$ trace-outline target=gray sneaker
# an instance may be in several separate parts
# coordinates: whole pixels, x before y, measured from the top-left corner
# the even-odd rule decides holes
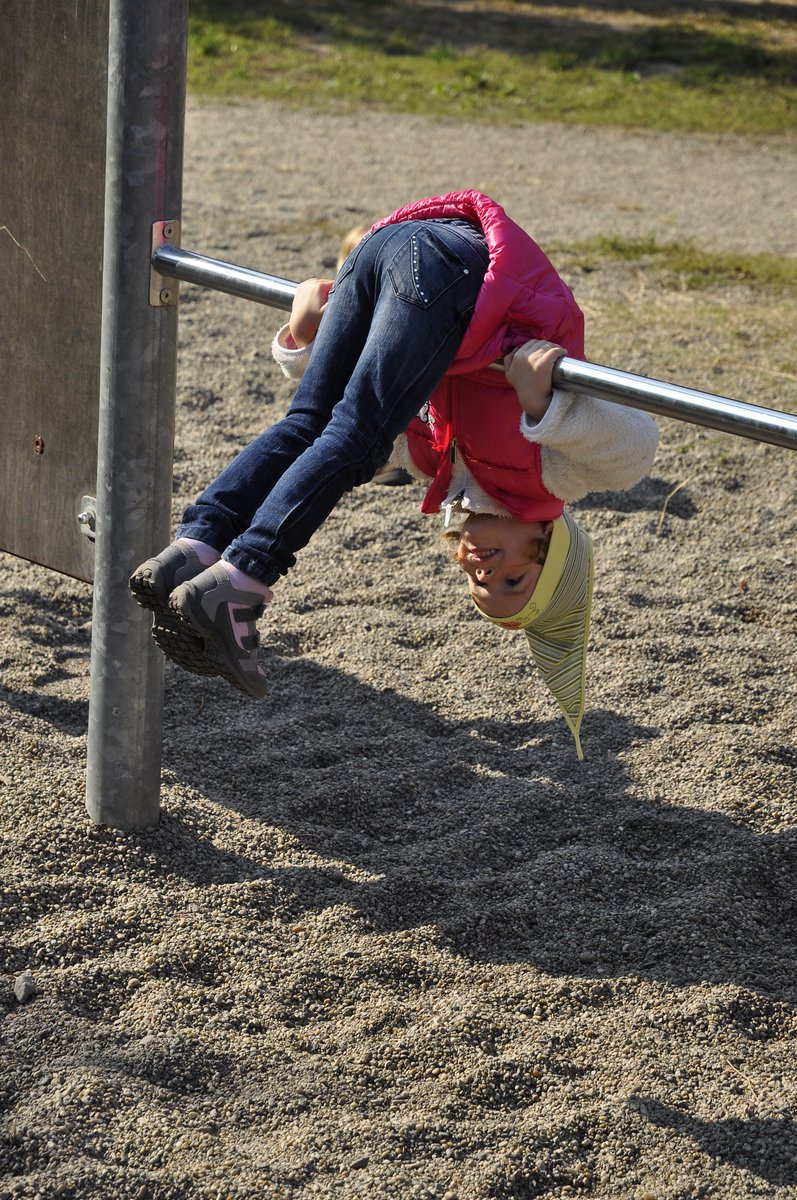
[[[257,652],[260,638],[255,625],[266,607],[262,594],[236,589],[223,565],[215,564],[200,574],[176,587],[169,599],[170,609],[188,633],[201,642],[203,658],[212,663],[217,674],[254,699],[261,699],[266,693],[266,679],[259,666]],[[245,625],[245,633],[240,634],[240,624]],[[235,622],[239,627],[237,638]]]
[[[191,632],[169,608],[169,596],[176,586],[199,575],[206,569],[192,548],[178,539],[158,555],[145,561],[130,577],[129,587],[139,605],[153,613],[152,636],[163,653],[182,667],[197,674],[213,676],[218,673],[214,662],[205,655],[203,642]]]

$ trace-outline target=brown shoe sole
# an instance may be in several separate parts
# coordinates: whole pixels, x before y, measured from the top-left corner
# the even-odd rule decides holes
[[[129,586],[138,604],[153,614],[152,637],[164,654],[182,668],[199,675],[212,677],[218,674],[215,662],[205,654],[205,643],[170,609],[168,597],[163,597],[146,564],[131,576]]]

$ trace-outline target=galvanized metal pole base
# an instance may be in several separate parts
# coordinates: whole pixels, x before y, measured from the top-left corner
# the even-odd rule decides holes
[[[134,604],[127,580],[135,567],[169,540],[174,429],[177,307],[149,304],[151,230],[154,220],[165,212],[179,220],[181,200],[188,0],[113,0],[110,5],[105,227],[99,437],[95,527],[96,551],[86,796],[87,808],[94,822],[122,829],[153,826],[159,818],[163,693],[163,658],[150,638],[150,616]]]

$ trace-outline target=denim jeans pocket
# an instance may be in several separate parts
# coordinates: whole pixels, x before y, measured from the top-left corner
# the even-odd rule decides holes
[[[397,251],[389,265],[389,274],[397,298],[427,310],[450,288],[470,274],[471,270],[485,272],[475,248],[470,247],[466,239],[449,232],[439,233],[433,226],[415,229]],[[469,301],[463,298],[466,307],[472,307],[472,296]]]

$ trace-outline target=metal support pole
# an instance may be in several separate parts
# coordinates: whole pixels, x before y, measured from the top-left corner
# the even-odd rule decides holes
[[[661,415],[786,448],[797,449],[797,416],[568,357],[563,357],[556,365],[553,376],[556,385],[576,393],[594,396]],[[153,266],[163,276],[187,281],[289,311],[297,283],[165,245],[153,254]]]
[[[94,822],[124,829],[150,826],[158,821],[163,701],[163,658],[149,636],[149,619],[133,602],[126,583],[132,570],[170,537],[177,321],[177,306],[151,306],[149,299],[152,223],[181,217],[187,26],[187,0],[110,0],[109,21],[108,117],[95,572],[87,767],[87,808]]]

